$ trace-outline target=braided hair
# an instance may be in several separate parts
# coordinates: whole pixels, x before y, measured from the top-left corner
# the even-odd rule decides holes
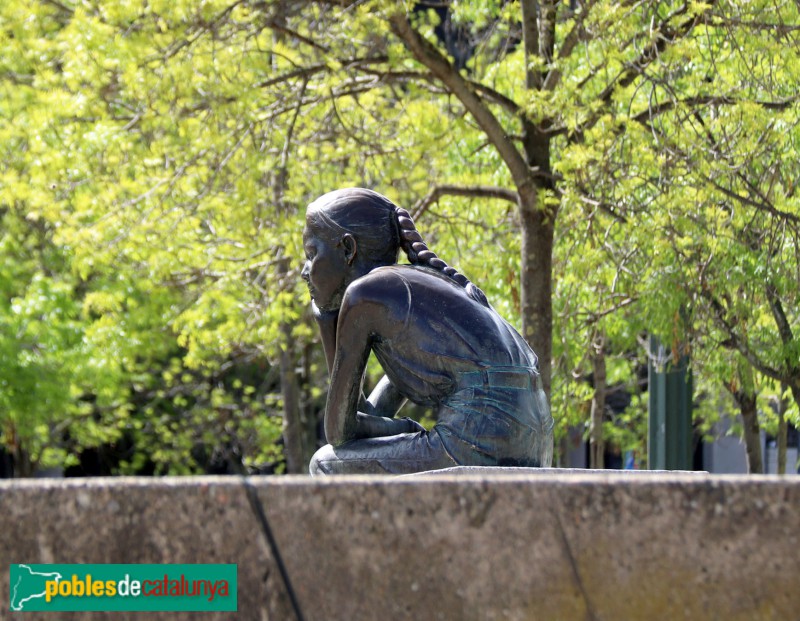
[[[432,269],[441,272],[466,290],[470,297],[486,307],[490,306],[485,294],[465,277],[430,250],[418,231],[408,211],[395,205],[392,201],[377,192],[360,188],[349,188],[334,191],[324,195],[308,206],[308,213],[311,218],[328,229],[352,234],[366,254],[378,265],[387,265],[396,263],[399,248],[404,251],[411,264]]]
[[[412,264],[437,270],[443,273],[465,289],[469,296],[484,306],[489,307],[489,303],[483,291],[439,257],[429,248],[418,231],[408,211],[395,205],[395,212],[398,228],[400,246],[403,250]]]

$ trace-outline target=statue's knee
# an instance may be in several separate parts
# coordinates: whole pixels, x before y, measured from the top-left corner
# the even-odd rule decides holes
[[[321,448],[313,455],[309,464],[309,472],[311,476],[315,476],[331,474],[330,464],[337,459],[335,454],[331,445],[326,445]]]

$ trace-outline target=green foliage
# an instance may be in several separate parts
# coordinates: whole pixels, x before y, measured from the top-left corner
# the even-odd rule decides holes
[[[633,11],[622,8],[588,17],[587,24],[614,25],[608,37],[592,37],[581,52],[590,62],[565,68],[580,86],[561,104],[568,137],[555,166],[564,177],[560,238],[568,243],[557,248],[556,318],[556,357],[565,372],[581,358],[596,330],[607,334],[617,353],[635,349],[635,336],[645,330],[658,333],[676,354],[691,352],[695,382],[700,396],[696,418],[699,429],[707,429],[720,412],[715,395],[733,378],[740,355],[761,374],[797,386],[800,355],[797,244],[800,211],[793,185],[797,175],[797,65],[799,49],[796,32],[783,26],[797,23],[797,7],[783,3],[767,15],[760,4],[692,4],[685,13],[678,4],[662,3]],[[671,14],[674,27],[696,16],[690,34],[670,41],[640,75],[609,93],[606,82],[631,64],[647,42],[644,22]],[[788,330],[780,330],[774,303],[781,305]],[[611,96],[602,107],[593,106],[590,99],[606,93]],[[589,106],[570,114],[568,102],[585,101]],[[632,302],[608,315],[602,313],[620,300]],[[765,397],[775,394],[775,386],[764,385]]]
[[[325,371],[298,272],[304,204],[336,186],[371,186],[410,209],[437,184],[513,188],[512,176],[488,134],[391,33],[388,22],[398,3],[366,2],[344,8],[325,3],[234,2],[229,0],[122,2],[6,0],[0,12],[0,441],[31,469],[78,463],[82,450],[117,446],[116,472],[198,472],[223,461],[250,468],[280,460],[281,400],[277,366],[282,351],[316,351],[306,357],[304,407],[315,408],[324,397]],[[600,337],[607,343],[609,383],[634,393],[633,403],[605,433],[621,447],[642,447],[644,407],[637,376],[646,359],[639,343],[645,331],[655,332],[677,352],[691,350],[696,384],[709,396],[731,379],[741,356],[757,370],[763,400],[783,381],[800,394],[800,263],[798,259],[798,82],[797,6],[786,3],[577,3],[555,5],[553,57],[524,56],[518,3],[452,2],[452,19],[473,46],[463,74],[513,142],[532,127],[548,136],[552,182],[538,198],[557,218],[554,258],[553,405],[561,432],[588,419],[590,346]],[[519,214],[511,203],[493,199],[443,195],[418,213],[418,225],[435,251],[483,288],[500,313],[521,326]],[[441,17],[431,10],[412,14],[416,29],[447,55],[435,33]],[[552,88],[526,88],[526,69],[554,77]],[[707,428],[718,409],[702,406],[697,420]]]

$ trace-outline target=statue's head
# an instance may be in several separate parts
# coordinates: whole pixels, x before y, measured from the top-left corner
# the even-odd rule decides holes
[[[466,293],[477,302],[485,306],[489,304],[483,292],[465,277],[430,250],[417,230],[409,212],[397,206],[386,197],[367,189],[349,188],[325,194],[308,206],[303,237],[306,260],[301,276],[307,281],[312,298],[321,311],[339,310],[347,286],[376,267],[395,264],[401,248],[412,265],[440,272],[465,289]]]
[[[302,271],[303,278],[307,281],[312,299],[322,311],[337,310],[340,306],[345,290],[350,283],[377,267],[396,263],[400,245],[395,204],[385,197],[370,190],[358,188],[351,188],[329,192],[308,205],[303,238],[306,261]]]

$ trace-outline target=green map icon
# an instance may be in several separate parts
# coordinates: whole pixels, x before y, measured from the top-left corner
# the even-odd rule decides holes
[[[58,581],[62,579],[62,574],[55,572],[46,573],[36,571],[27,565],[22,564],[18,565],[11,565],[10,580],[10,609],[13,611],[24,611],[26,603],[32,600],[45,597],[46,582],[54,580]]]

